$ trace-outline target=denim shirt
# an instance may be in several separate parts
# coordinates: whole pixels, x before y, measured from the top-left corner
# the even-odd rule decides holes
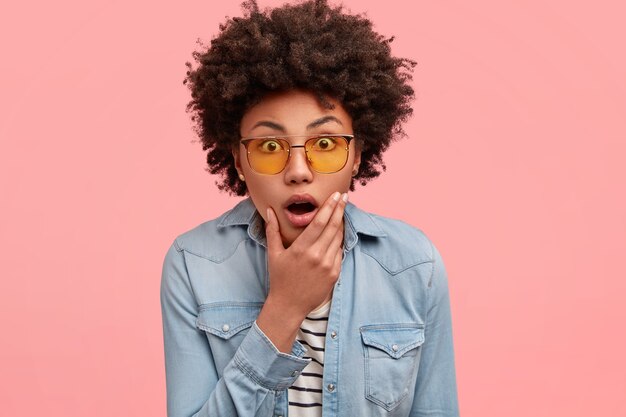
[[[334,287],[326,338],[323,380],[323,416],[365,417],[370,416],[458,416],[450,306],[446,272],[439,253],[424,233],[402,222],[367,213],[348,202],[344,216],[344,255],[340,276]],[[204,223],[176,238],[165,257],[161,285],[161,301],[163,324],[168,417],[195,416],[264,416],[288,416],[288,388],[310,360],[302,358],[307,349],[295,340],[290,354],[279,352],[255,322],[268,294],[269,284],[264,223],[250,199],[246,199],[218,218]]]

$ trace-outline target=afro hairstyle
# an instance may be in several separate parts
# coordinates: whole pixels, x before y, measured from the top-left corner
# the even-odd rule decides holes
[[[248,0],[242,4],[244,17],[227,18],[219,28],[219,33],[207,48],[199,39],[200,50],[192,53],[196,66],[186,62],[188,69],[184,83],[190,88],[192,100],[186,106],[207,156],[208,172],[222,176],[222,182],[216,182],[220,190],[241,196],[246,195],[246,184],[239,179],[231,151],[240,139],[240,122],[247,109],[261,101],[266,94],[297,89],[311,91],[325,108],[333,108],[325,97],[332,97],[341,103],[352,119],[354,134],[361,152],[361,164],[349,187],[353,191],[355,180],[364,185],[386,169],[381,156],[393,140],[406,135],[401,126],[412,114],[410,103],[414,96],[413,88],[409,85],[416,62],[409,59],[392,57],[389,45],[394,38],[385,38],[373,30],[371,21],[363,16],[344,13],[342,5],[331,7],[326,0],[311,0],[260,11],[256,1]]]

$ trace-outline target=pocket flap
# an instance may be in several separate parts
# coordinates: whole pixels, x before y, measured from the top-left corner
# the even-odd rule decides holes
[[[408,323],[406,324],[371,325],[360,327],[362,340],[364,344],[381,350],[385,352],[393,358],[398,359],[408,351],[424,343],[424,330],[423,325],[419,324]]]
[[[256,319],[262,307],[263,303],[253,303],[223,304],[219,304],[205,305],[201,306],[196,322],[196,326],[200,329],[210,333],[223,339],[229,339],[234,335],[242,330],[250,327]]]

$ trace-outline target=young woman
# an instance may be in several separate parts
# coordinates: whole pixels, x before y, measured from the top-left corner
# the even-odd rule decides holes
[[[413,91],[407,83],[414,61],[391,57],[388,41],[373,31],[370,20],[331,7],[324,1],[310,1],[260,12],[255,2],[244,3],[245,17],[228,20],[207,50],[193,54],[200,65],[188,72],[186,80],[192,92],[191,110],[204,146],[210,171],[223,177],[220,189],[249,197],[224,214],[176,237],[164,260],[161,291],[169,416],[458,416],[450,311],[446,273],[439,252],[422,232],[402,222],[363,212],[347,200],[356,180],[364,184],[379,174],[383,153],[395,135],[403,134],[400,124],[410,115]]]

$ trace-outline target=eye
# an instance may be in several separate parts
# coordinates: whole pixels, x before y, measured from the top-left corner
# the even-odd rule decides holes
[[[334,149],[336,145],[336,139],[332,137],[320,137],[315,141],[313,146],[313,150],[325,151],[329,151]]]
[[[281,143],[276,140],[270,139],[266,139],[268,140],[263,140],[258,146],[258,147],[261,152],[270,153],[280,152],[283,151],[283,147],[282,147]]]

